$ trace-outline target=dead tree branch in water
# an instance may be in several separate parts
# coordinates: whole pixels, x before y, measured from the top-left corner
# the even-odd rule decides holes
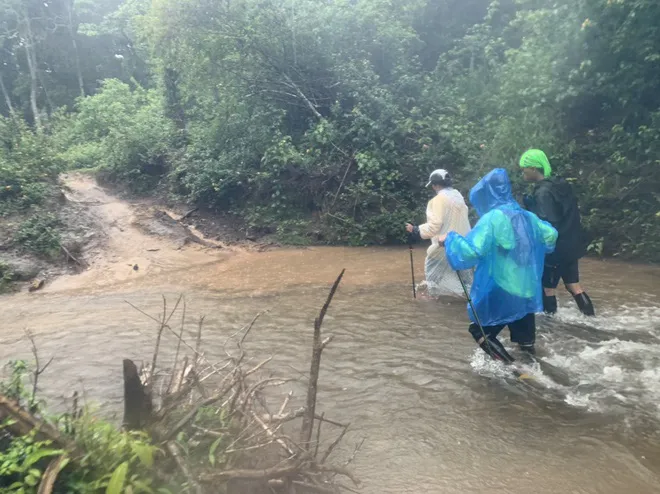
[[[203,494],[203,491],[201,487],[195,480],[188,466],[185,461],[181,456],[179,448],[175,443],[171,441],[167,443],[167,449],[174,459],[177,465],[184,475],[188,481],[189,485],[194,489],[195,494]]]
[[[25,333],[29,340],[30,340],[32,352],[35,360],[35,368],[33,372],[33,387],[29,405],[30,410],[34,413],[36,405],[36,396],[38,388],[38,384],[39,376],[44,373],[53,361],[54,357],[51,357],[49,361],[42,367],[40,365],[38,351],[34,337],[30,330],[24,329]]]
[[[140,429],[148,433],[154,445],[164,452],[164,457],[154,465],[154,478],[164,478],[193,494],[210,494],[222,490],[223,483],[245,487],[244,491],[253,492],[248,486],[259,485],[277,494],[286,494],[307,488],[316,492],[341,492],[334,476],[343,476],[357,484],[357,480],[348,467],[329,464],[328,459],[345,436],[348,426],[316,414],[316,401],[322,351],[332,338],[323,335],[321,330],[324,319],[344,274],[343,270],[333,285],[315,321],[311,365],[303,403],[292,404],[293,390],[282,396],[276,393],[276,406],[268,403],[274,388],[294,380],[264,373],[273,356],[261,357],[253,363],[247,356],[247,339],[253,327],[264,312],[257,314],[252,321],[229,337],[220,351],[220,362],[213,362],[202,349],[203,317],[199,322],[191,345],[186,340],[186,304],[184,300],[180,327],[175,332],[169,325],[183,298],[179,298],[171,311],[164,298],[160,317],[147,316],[158,324],[148,380],[141,376],[136,363],[127,359],[123,360],[124,380],[124,424],[127,429]],[[69,452],[77,447],[71,441],[61,436],[57,431],[0,395],[0,420],[11,418],[10,434],[25,435],[37,427],[40,435]],[[165,340],[161,337],[166,329],[178,338],[173,348],[174,360],[171,369],[158,369]],[[44,473],[39,493],[50,494],[60,469],[54,458]],[[321,450],[323,438],[330,432],[331,426],[341,427],[341,432],[326,450]],[[239,351],[227,351],[231,344]],[[76,452],[81,458],[87,452]],[[314,432],[314,420],[319,424]]]
[[[323,340],[321,333],[322,324],[328,309],[332,301],[345,272],[343,269],[332,287],[327,299],[314,323],[314,332],[312,356],[306,403],[306,412],[303,416],[303,420],[300,439],[304,446],[310,443],[313,431],[317,391],[322,351],[332,339],[334,337],[331,336]]]

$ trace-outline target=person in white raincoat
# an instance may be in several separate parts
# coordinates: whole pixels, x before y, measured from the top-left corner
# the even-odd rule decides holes
[[[425,267],[426,284],[428,295],[432,297],[447,295],[462,295],[462,289],[458,277],[449,264],[446,256],[444,247],[439,244],[438,237],[453,231],[465,236],[471,229],[468,217],[468,208],[462,195],[452,187],[452,181],[448,172],[443,169],[437,169],[431,173],[427,187],[431,186],[436,193],[435,197],[428,202],[426,213],[428,222],[420,226],[406,225],[406,229],[413,240],[431,240],[431,245],[427,251]],[[472,284],[472,270],[460,272],[467,285]]]

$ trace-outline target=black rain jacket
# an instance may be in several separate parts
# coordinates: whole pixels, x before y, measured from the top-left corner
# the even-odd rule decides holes
[[[546,265],[556,265],[573,261],[583,257],[586,251],[583,232],[577,199],[573,192],[571,185],[561,177],[554,177],[542,181],[536,184],[532,196],[527,198],[525,202],[528,209],[544,220],[549,222],[558,232],[558,238],[555,251],[546,256]]]

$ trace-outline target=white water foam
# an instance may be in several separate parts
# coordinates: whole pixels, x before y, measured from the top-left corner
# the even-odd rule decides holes
[[[584,317],[575,307],[561,308],[557,314],[551,318],[540,315],[537,322],[539,330],[538,346],[543,353],[543,360],[565,372],[577,383],[571,387],[561,386],[544,374],[538,365],[528,365],[523,368],[548,388],[561,390],[565,395],[565,404],[592,412],[630,414],[631,411],[660,419],[660,307],[645,307],[623,306],[617,309],[603,309],[597,317]],[[510,378],[511,374],[504,365],[487,358],[481,350],[476,350],[471,359],[471,367],[481,375],[496,378]],[[506,330],[501,336],[503,343],[508,335]],[[513,352],[516,345],[509,345]]]
[[[633,410],[660,418],[660,322],[660,307],[621,306],[617,309],[602,309],[597,317],[585,317],[574,307],[562,308],[552,320],[552,329],[544,338],[544,347],[548,355],[545,360],[562,369],[579,380],[579,384],[570,390],[565,403],[597,412]],[[543,330],[544,322],[542,315],[539,319],[539,327]]]

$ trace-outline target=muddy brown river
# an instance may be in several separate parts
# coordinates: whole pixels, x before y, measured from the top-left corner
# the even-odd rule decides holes
[[[404,248],[318,248],[272,251],[263,253],[206,249],[196,246],[178,250],[131,228],[131,208],[123,208],[99,190],[99,218],[115,217],[122,229],[107,231],[114,255],[98,256],[88,272],[56,280],[43,292],[0,297],[0,362],[31,356],[23,328],[34,331],[42,358],[56,357],[41,382],[41,396],[57,408],[65,407],[74,389],[79,389],[109,417],[121,413],[123,357],[147,361],[153,349],[154,324],[127,305],[126,300],[157,316],[164,294],[172,304],[180,292],[186,295],[189,333],[193,333],[197,316],[206,315],[203,347],[208,357],[222,358],[225,339],[263,309],[270,309],[253,328],[246,347],[253,358],[272,355],[271,371],[295,376],[308,368],[313,319],[340,269],[348,269],[323,328],[336,337],[323,355],[318,407],[329,417],[352,424],[343,452],[350,455],[353,444],[366,439],[353,464],[365,493],[502,493],[643,494],[660,491],[660,269],[616,262],[584,261],[583,278],[599,313],[595,319],[585,320],[562,293],[560,313],[552,320],[539,315],[539,345],[549,362],[567,372],[576,382],[567,387],[545,380],[549,393],[535,392],[506,378],[501,368],[484,360],[467,333],[465,303],[460,300],[411,300],[408,251]],[[423,250],[415,251],[418,279],[422,279]],[[136,274],[128,265],[139,256],[143,267]],[[85,197],[87,184],[79,184],[75,192]],[[292,384],[296,396],[302,396],[303,384]]]

